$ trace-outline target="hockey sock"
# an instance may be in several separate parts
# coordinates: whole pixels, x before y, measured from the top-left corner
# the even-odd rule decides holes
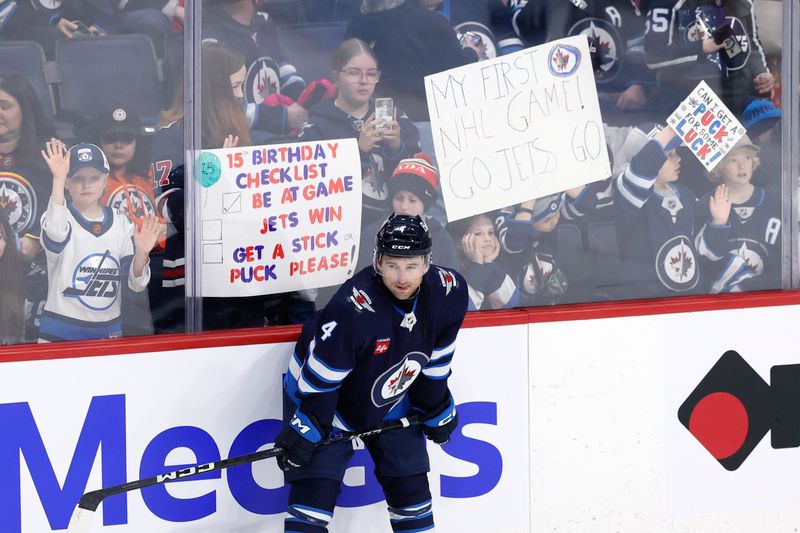
[[[292,482],[287,513],[284,523],[284,532],[289,533],[328,533],[327,526],[333,515],[335,505],[340,489],[340,482],[333,480],[318,478],[314,479],[304,479]]]
[[[382,477],[381,481],[388,505],[391,527],[394,532],[432,532],[434,528],[431,497],[426,473],[411,476],[394,478]]]

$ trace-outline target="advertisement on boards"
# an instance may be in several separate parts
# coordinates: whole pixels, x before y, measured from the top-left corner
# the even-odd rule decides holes
[[[281,381],[293,346],[287,343],[0,364],[0,470],[0,531],[11,533],[38,533],[65,530],[79,497],[88,491],[270,447],[281,426]],[[529,481],[527,427],[527,327],[520,325],[460,331],[450,384],[459,410],[460,425],[446,446],[428,445],[433,467],[429,476],[438,531],[482,533],[495,532],[521,533],[529,530]],[[274,459],[266,460],[107,498],[94,516],[92,531],[143,532],[282,532],[288,492]],[[391,532],[386,507],[368,452],[358,449],[348,470],[330,531],[340,533],[355,531]],[[484,346],[492,346],[492,354],[503,353],[503,361],[488,356]]]

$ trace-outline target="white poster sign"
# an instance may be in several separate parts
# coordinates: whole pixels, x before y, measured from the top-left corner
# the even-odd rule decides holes
[[[425,84],[435,151],[440,170],[441,187],[449,220],[454,220],[551,194],[606,178],[611,174],[587,39],[582,35],[551,42],[515,53],[427,76]]]
[[[668,123],[675,131],[684,143],[707,170],[712,170],[733,147],[736,143],[745,133],[745,129],[735,116],[705,82],[701,81],[688,97],[681,103],[668,119]]]
[[[208,297],[248,296],[283,292],[339,284],[352,275],[358,252],[361,216],[361,186],[360,159],[355,138],[337,140],[202,151],[196,167],[198,180],[202,187],[200,240],[202,295]]]

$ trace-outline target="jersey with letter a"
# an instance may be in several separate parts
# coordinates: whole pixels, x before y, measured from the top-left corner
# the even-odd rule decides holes
[[[285,392],[305,412],[314,416],[327,434],[333,427],[349,431],[357,431],[408,415],[412,407],[426,413],[442,402],[449,393],[447,383],[457,335],[467,309],[467,283],[456,271],[431,265],[413,302],[411,313],[406,313],[395,305],[390,293],[372,267],[365,268],[340,287],[328,305],[305,324],[290,361],[284,384]]]
[[[143,276],[138,279],[127,277],[134,252],[132,237],[133,225],[123,216],[105,207],[102,221],[86,220],[70,203],[66,207],[55,205],[55,209],[67,209],[66,218],[69,228],[66,238],[61,242],[56,242],[48,236],[46,228],[48,212],[43,216],[41,241],[46,253],[48,268],[48,295],[40,321],[40,338],[45,341],[64,340],[76,340],[121,336],[121,282],[129,283],[132,290],[143,291],[149,280],[149,268],[145,268]]]

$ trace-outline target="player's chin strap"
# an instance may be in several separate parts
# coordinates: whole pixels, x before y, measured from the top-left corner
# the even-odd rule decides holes
[[[184,479],[195,476],[261,460],[282,454],[285,450],[280,447],[274,447],[269,449],[205,464],[197,465],[147,478],[86,493],[81,497],[68,525],[67,533],[88,533],[90,528],[93,517],[100,503],[109,496]],[[389,423],[385,425],[360,432],[344,432],[319,442],[316,446],[324,446],[334,443],[364,438],[396,429],[404,428],[419,424],[427,419],[430,415],[412,415]]]

